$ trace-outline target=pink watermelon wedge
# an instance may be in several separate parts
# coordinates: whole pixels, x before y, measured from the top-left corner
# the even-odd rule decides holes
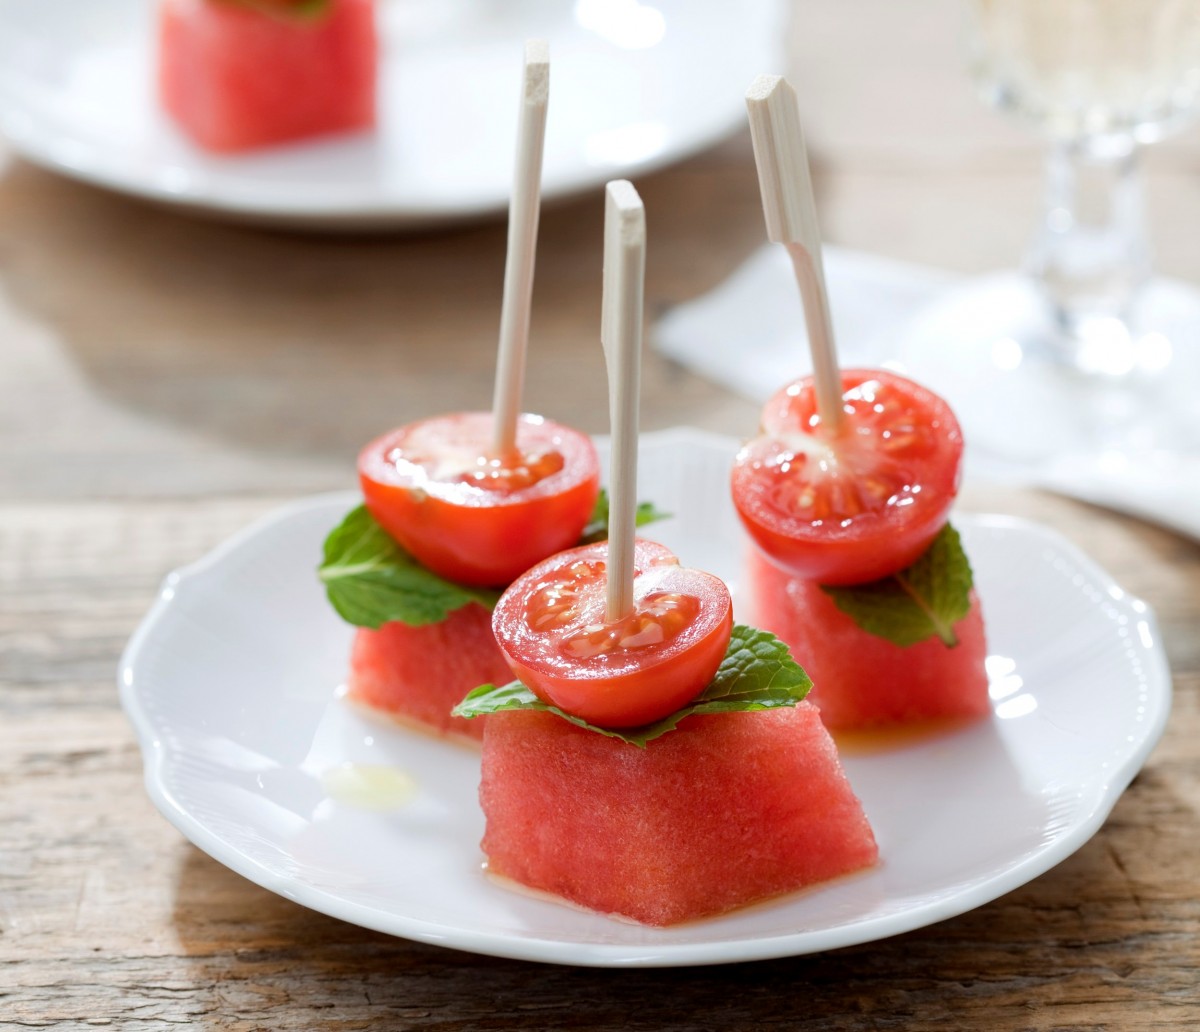
[[[214,152],[233,152],[324,134],[371,127],[375,118],[376,44],[373,0],[333,0],[305,14],[311,4],[285,0],[163,0],[159,20],[159,90],[162,106],[196,143]]]
[[[769,562],[757,549],[751,549],[747,564],[751,622],[783,639],[815,684],[807,698],[816,704],[827,727],[839,731],[859,730],[882,725],[953,718],[978,718],[990,712],[985,662],[987,651],[979,598],[973,594],[971,612],[953,628],[959,642],[953,649],[935,637],[904,648],[862,630],[815,582],[797,579]]]
[[[600,912],[658,927],[717,914],[870,866],[878,859],[876,843],[861,805],[844,777],[833,743],[813,707],[805,702],[793,708],[693,716],[643,749],[578,727],[552,714],[526,710],[489,715],[484,741],[480,798],[486,821],[483,845],[491,872]]]
[[[512,673],[495,640],[489,611],[474,602],[451,612],[443,622],[413,627],[401,622],[388,622],[377,630],[359,628],[352,646],[349,682],[349,698],[395,718],[418,724],[443,735],[465,735],[479,741],[491,716],[470,720],[450,715],[450,711],[472,689],[484,683],[503,685],[512,681]]]

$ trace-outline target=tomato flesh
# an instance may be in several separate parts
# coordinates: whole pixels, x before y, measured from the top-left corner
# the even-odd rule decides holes
[[[740,451],[731,477],[734,503],[750,535],[772,561],[799,577],[833,585],[862,583],[888,576],[914,563],[944,524],[960,483],[963,440],[956,418],[944,400],[909,379],[885,370],[852,369],[842,371],[843,420],[836,437],[822,433],[811,376],[786,385],[763,408],[761,434]]]
[[[475,586],[504,586],[544,557],[576,544],[594,508],[599,489],[599,464],[592,441],[584,434],[541,417],[526,415],[519,418],[514,453],[502,457],[490,454],[493,424],[491,413],[458,413],[412,423],[373,440],[358,457],[359,478],[368,510],[398,543],[431,570],[455,582]]]
[[[607,621],[607,542],[584,546],[554,556],[525,573],[505,592],[493,613],[493,631],[516,676],[544,701],[598,726],[616,728],[641,726],[671,714],[699,694],[712,680],[726,652],[732,631],[732,609],[728,589],[717,576],[682,567],[668,548],[640,539],[635,546],[634,612],[616,621]]]

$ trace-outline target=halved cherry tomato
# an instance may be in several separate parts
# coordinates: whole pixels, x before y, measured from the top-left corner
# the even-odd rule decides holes
[[[944,400],[911,380],[884,370],[851,369],[842,371],[844,419],[836,437],[822,435],[811,376],[782,388],[764,405],[761,434],[740,450],[732,475],[733,501],[748,531],[769,559],[799,577],[833,585],[861,583],[885,577],[914,563],[945,523],[960,482],[963,440],[956,418]]]
[[[358,470],[367,508],[384,529],[423,564],[450,580],[474,586],[504,586],[539,560],[577,542],[595,504],[599,488],[599,464],[593,444],[585,434],[537,416],[522,415],[518,423],[515,454],[501,457],[489,456],[493,425],[490,413],[459,413],[411,423],[373,441],[359,455]]]
[[[729,591],[718,577],[682,566],[668,548],[639,539],[635,547],[634,612],[613,624],[606,621],[607,541],[558,553],[521,576],[501,598],[493,614],[493,631],[516,676],[544,701],[598,726],[614,728],[639,726],[667,716],[695,697],[711,682],[728,648],[733,623]]]

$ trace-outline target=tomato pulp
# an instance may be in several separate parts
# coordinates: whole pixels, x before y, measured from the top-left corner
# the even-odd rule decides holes
[[[799,577],[833,585],[861,583],[883,578],[916,562],[945,523],[960,482],[963,441],[958,422],[945,400],[910,380],[885,370],[842,370],[843,420],[835,437],[822,433],[812,378],[803,378],[779,390],[763,407],[761,434],[740,450],[732,473],[734,506],[754,540],[772,561]]]
[[[367,508],[384,529],[425,566],[450,580],[473,586],[503,586],[547,556],[576,544],[593,510],[599,489],[599,464],[593,444],[585,434],[537,416],[524,415],[519,418],[514,454],[498,457],[490,456],[493,422],[491,413],[459,413],[411,423],[373,441],[359,455],[358,470]]]
[[[600,727],[638,727],[665,717],[690,701],[711,682],[727,650],[732,630],[732,609],[728,589],[718,577],[682,566],[666,547],[638,539],[635,548],[634,611],[616,623],[606,620],[607,542],[589,545],[555,555],[523,574],[503,595],[493,613],[493,631],[516,676],[544,701]]]

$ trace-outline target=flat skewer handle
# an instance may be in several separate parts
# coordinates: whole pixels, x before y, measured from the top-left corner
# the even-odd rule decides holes
[[[607,183],[606,194],[601,337],[608,369],[611,435],[609,534],[606,615],[608,622],[619,620],[633,611],[633,595],[637,465],[646,235],[644,206],[634,187],[626,180]]]
[[[526,43],[513,192],[510,199],[506,261],[493,406],[493,449],[497,456],[510,454],[515,446],[517,421],[520,413],[526,362],[540,205],[540,195],[549,86],[549,49],[546,40],[534,39]]]
[[[756,78],[745,95],[768,235],[769,240],[784,244],[791,258],[802,300],[812,360],[819,416],[828,433],[836,433],[842,417],[841,383],[822,262],[821,243],[810,172],[795,91],[780,75],[763,75]]]

